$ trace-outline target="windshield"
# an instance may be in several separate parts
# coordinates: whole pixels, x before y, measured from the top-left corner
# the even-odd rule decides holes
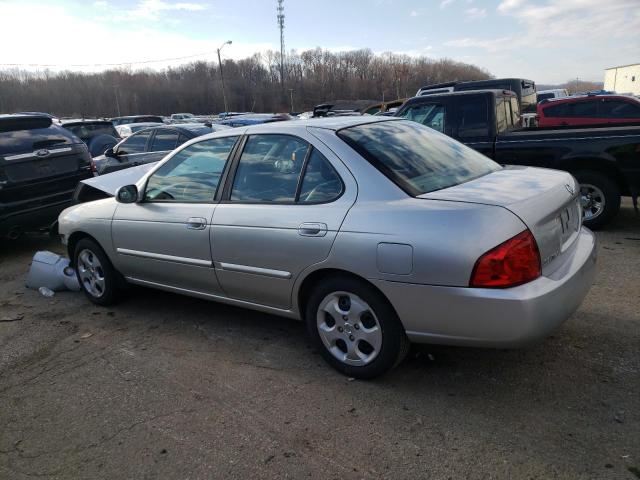
[[[407,121],[389,121],[355,126],[340,130],[337,135],[341,138],[407,193],[415,196],[463,183],[500,169],[499,165],[481,154],[450,138],[418,123]]]

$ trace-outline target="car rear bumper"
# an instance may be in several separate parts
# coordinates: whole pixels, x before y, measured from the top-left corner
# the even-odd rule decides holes
[[[37,230],[51,227],[57,220],[59,214],[72,203],[72,197],[73,191],[57,192],[56,194],[8,204],[4,204],[0,203],[0,235],[3,236],[13,231],[19,232]]]
[[[589,291],[595,275],[597,250],[595,236],[587,228],[582,228],[573,250],[564,261],[551,275],[542,277],[523,285],[507,289],[490,289],[420,285],[378,280],[372,280],[393,304],[411,341],[422,343],[510,348],[527,345],[545,337],[567,319],[579,306]]]

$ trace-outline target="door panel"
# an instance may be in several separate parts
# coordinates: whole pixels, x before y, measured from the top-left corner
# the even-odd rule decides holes
[[[221,293],[212,265],[209,237],[210,222],[216,205],[210,204],[135,203],[132,204],[119,204],[112,225],[113,239],[117,252],[119,268],[124,275],[148,281],[209,293]],[[207,222],[202,228],[191,228],[195,217]]]

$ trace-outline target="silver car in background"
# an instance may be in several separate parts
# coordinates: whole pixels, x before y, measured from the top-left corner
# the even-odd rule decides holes
[[[69,207],[60,215],[59,228],[87,298],[102,306],[115,301],[122,283],[128,282],[304,320],[316,345],[330,365],[347,375],[364,379],[380,375],[401,361],[411,342],[490,347],[518,347],[542,338],[573,314],[588,292],[595,274],[596,248],[594,234],[581,226],[579,187],[567,172],[525,167],[504,168],[458,142],[417,123],[386,117],[342,117],[273,123],[219,132],[192,140],[174,151],[132,184],[121,186],[114,197]]]

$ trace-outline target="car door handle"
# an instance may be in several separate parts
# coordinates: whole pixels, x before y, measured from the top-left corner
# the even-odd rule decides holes
[[[304,236],[309,236],[322,237],[327,234],[327,225],[323,223],[303,223],[299,226],[298,231],[299,235]]]
[[[187,220],[187,229],[198,230],[203,230],[205,229],[207,225],[207,221],[205,218],[199,217],[192,217]]]

